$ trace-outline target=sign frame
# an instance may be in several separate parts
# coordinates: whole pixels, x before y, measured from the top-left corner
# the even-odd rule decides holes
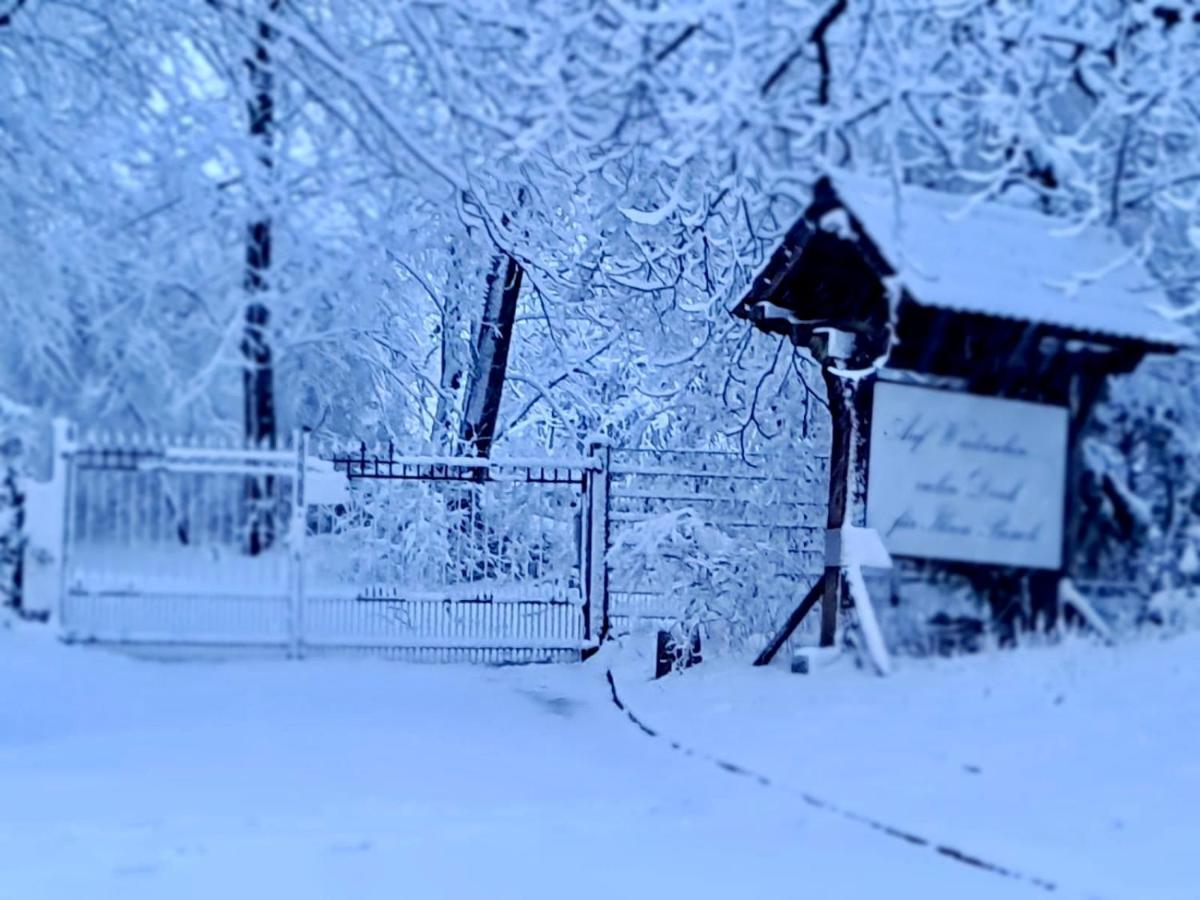
[[[1071,447],[1070,416],[1068,407],[879,377],[873,387],[866,493],[866,525],[879,531],[892,556],[980,566],[1063,571]],[[946,466],[941,475],[920,481],[916,471],[882,455],[897,453],[900,439],[895,434],[897,405],[934,411],[925,427],[955,441],[960,425],[953,421],[955,411],[975,429],[979,405],[990,410],[983,420],[1034,420],[1043,430],[1033,441],[1035,453],[1011,488],[1002,487],[1014,473],[1001,465],[963,458],[962,453],[1025,455],[1025,447],[1008,441],[989,444],[981,437],[975,448],[925,452],[932,465]],[[1013,503],[1027,481],[1033,479],[1035,496],[1041,497],[1030,533],[1021,532],[1021,523],[1003,513],[1005,503]],[[962,497],[968,477],[986,485],[973,498]],[[986,515],[999,516],[990,523],[991,536],[973,533]],[[921,434],[905,434],[914,455],[922,449]],[[934,496],[940,488],[946,495],[941,501]],[[931,510],[937,524],[930,523]]]

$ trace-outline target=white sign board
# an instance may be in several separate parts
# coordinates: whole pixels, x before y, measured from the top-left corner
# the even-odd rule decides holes
[[[1061,564],[1067,440],[1067,411],[1063,408],[879,381],[875,387],[869,466],[867,526],[877,530],[892,555],[1053,569]]]

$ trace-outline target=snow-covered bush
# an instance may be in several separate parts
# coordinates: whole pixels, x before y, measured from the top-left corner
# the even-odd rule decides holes
[[[872,592],[881,629],[890,652],[921,656],[978,650],[990,637],[990,619],[985,602],[965,577],[941,570],[926,571],[927,567],[915,568],[903,561],[897,563],[897,571],[887,577],[888,596],[883,595],[884,587]]]
[[[1088,578],[1133,584],[1142,596],[1157,598],[1143,610],[1151,622],[1181,622],[1189,617],[1165,609],[1200,585],[1200,422],[1196,361],[1188,358],[1147,364],[1136,375],[1112,381],[1108,400],[1097,409],[1094,424],[1085,442],[1083,506],[1076,562]]]
[[[449,596],[457,591],[497,595],[516,589],[531,597],[567,592],[577,561],[578,488],[517,482],[395,481],[361,479],[350,482],[349,502],[333,507],[316,507],[310,514],[306,553],[312,583],[334,587],[392,586],[411,593],[433,591]]]
[[[705,520],[692,509],[686,508],[654,516],[620,530],[609,555],[609,567],[654,588],[657,596],[655,610],[678,643],[685,644],[697,630],[701,633],[706,651],[711,648],[721,652],[742,653],[759,649],[809,588],[795,559],[766,541],[748,539]]]
[[[1145,620],[1173,631],[1200,628],[1200,586],[1194,583],[1181,587],[1164,589],[1156,592],[1149,598],[1144,613]]]

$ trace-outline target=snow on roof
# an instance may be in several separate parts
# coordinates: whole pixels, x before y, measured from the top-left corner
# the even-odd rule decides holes
[[[1068,233],[1068,224],[1036,212],[991,202],[971,206],[969,197],[904,186],[897,205],[890,183],[839,172],[831,176],[837,194],[862,226],[915,302],[944,309],[1054,325],[1075,330],[1175,346],[1192,346],[1196,341],[1190,329],[1168,317],[1169,299],[1111,229],[1093,227]]]

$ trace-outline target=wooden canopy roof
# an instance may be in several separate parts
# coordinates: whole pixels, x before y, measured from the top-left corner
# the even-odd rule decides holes
[[[1033,211],[909,186],[895,191],[889,183],[838,173],[819,179],[811,205],[791,230],[733,312],[769,332],[787,335],[803,346],[829,328],[856,333],[864,357],[888,356],[888,366],[956,376],[988,355],[1002,357],[1001,367],[1037,365],[1032,356],[1046,356],[1080,344],[1109,353],[1109,371],[1128,371],[1146,352],[1171,352],[1196,343],[1191,330],[1168,316],[1169,299],[1112,231],[1098,227],[1071,231],[1068,223]]]

